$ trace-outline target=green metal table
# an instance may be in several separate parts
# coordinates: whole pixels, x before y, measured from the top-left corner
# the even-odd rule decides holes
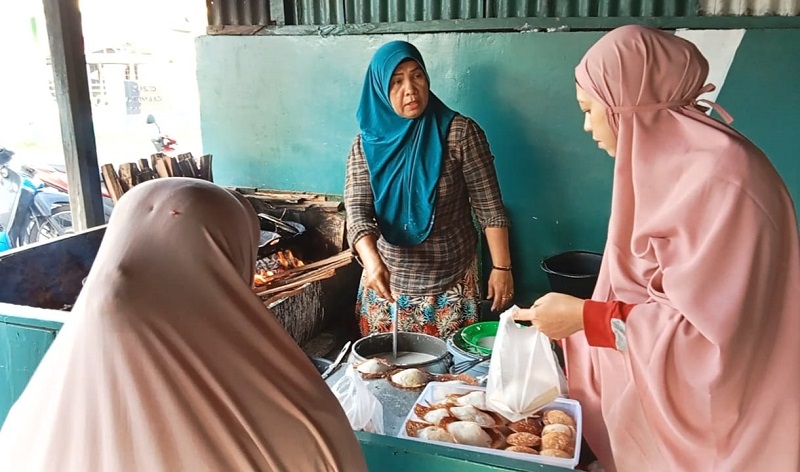
[[[432,472],[469,472],[526,471],[558,472],[566,469],[488,454],[467,451],[442,445],[425,443],[395,437],[404,420],[420,393],[400,390],[390,386],[386,381],[375,380],[368,383],[383,405],[385,435],[356,432],[362,446],[370,471],[379,472],[407,471]],[[20,307],[0,303],[0,425],[5,418],[12,404],[19,397],[45,353],[53,341],[69,313],[27,307],[20,312]],[[343,373],[345,368],[341,367],[326,381],[332,386]]]

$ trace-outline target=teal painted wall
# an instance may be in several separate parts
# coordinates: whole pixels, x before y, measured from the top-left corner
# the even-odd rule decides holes
[[[390,39],[405,38],[418,45],[428,65],[434,92],[453,108],[477,120],[487,133],[496,161],[501,187],[513,224],[512,247],[519,304],[526,304],[548,287],[538,263],[546,256],[572,249],[603,250],[609,210],[613,163],[582,130],[582,117],[575,103],[573,69],[588,47],[603,34],[599,32],[570,33],[452,33],[394,36],[284,37],[200,37],[197,44],[198,78],[204,151],[214,154],[214,176],[219,183],[342,193],[347,152],[358,130],[355,115],[366,65],[376,48]],[[765,30],[746,33],[718,101],[736,116],[735,126],[765,149],[789,184],[796,201],[800,201],[800,164],[793,139],[800,127],[800,95],[795,90],[800,71],[800,30]]]
[[[718,100],[735,118],[733,126],[746,135],[765,151],[788,185],[798,211],[800,203],[800,139],[800,70],[800,30],[754,30],[747,32],[738,51]]]

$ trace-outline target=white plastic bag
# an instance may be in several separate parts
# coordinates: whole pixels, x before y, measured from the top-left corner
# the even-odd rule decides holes
[[[548,338],[534,327],[521,327],[514,322],[513,313],[520,308],[513,306],[501,315],[496,338],[493,347],[487,382],[486,400],[489,407],[513,421],[517,421],[530,416],[540,409],[553,401],[561,394],[562,374]]]
[[[382,405],[375,395],[370,391],[368,386],[351,364],[345,365],[346,372],[331,388],[333,392],[346,414],[353,430],[361,430],[372,433],[384,434]]]

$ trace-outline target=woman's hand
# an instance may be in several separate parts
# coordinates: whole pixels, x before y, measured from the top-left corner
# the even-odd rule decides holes
[[[371,289],[375,291],[378,296],[392,303],[396,301],[390,289],[390,273],[379,253],[376,242],[378,238],[374,235],[370,234],[363,237],[355,244],[355,248],[359,255],[364,269],[364,280],[363,284],[364,288]]]
[[[560,293],[551,292],[536,300],[531,308],[519,310],[514,317],[515,320],[525,320],[530,322],[551,339],[562,339],[584,329],[583,320],[583,299]]]
[[[511,303],[514,294],[513,287],[513,277],[511,271],[505,271],[493,269],[490,274],[488,282],[488,289],[487,298],[493,300],[491,310],[498,311],[506,307]]]
[[[492,269],[488,282],[487,298],[493,300],[491,310],[498,311],[506,307],[511,303],[514,294],[513,277],[510,270],[502,270]],[[492,261],[492,266],[497,266],[511,268],[511,261],[509,248],[508,227],[486,227],[484,230]]]
[[[364,262],[364,287],[375,291],[377,295],[393,303],[395,299],[390,290],[390,272],[381,259],[368,263]]]

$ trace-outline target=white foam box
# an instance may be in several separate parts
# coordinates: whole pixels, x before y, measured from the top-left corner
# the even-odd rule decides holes
[[[497,455],[526,461],[572,469],[576,467],[579,461],[582,433],[582,415],[580,402],[565,398],[559,398],[550,404],[542,408],[540,413],[553,409],[560,409],[570,414],[576,420],[576,440],[574,456],[570,459],[536,455],[534,454],[520,453],[491,448],[449,443],[437,443],[444,446]],[[485,391],[485,387],[471,386],[453,382],[431,382],[423,390],[416,402],[425,405],[441,402],[448,395],[453,394],[468,393],[475,390]],[[414,413],[413,406],[403,422],[396,437],[412,440],[431,443],[436,442],[409,436],[406,431],[406,424],[408,420],[423,421]]]

